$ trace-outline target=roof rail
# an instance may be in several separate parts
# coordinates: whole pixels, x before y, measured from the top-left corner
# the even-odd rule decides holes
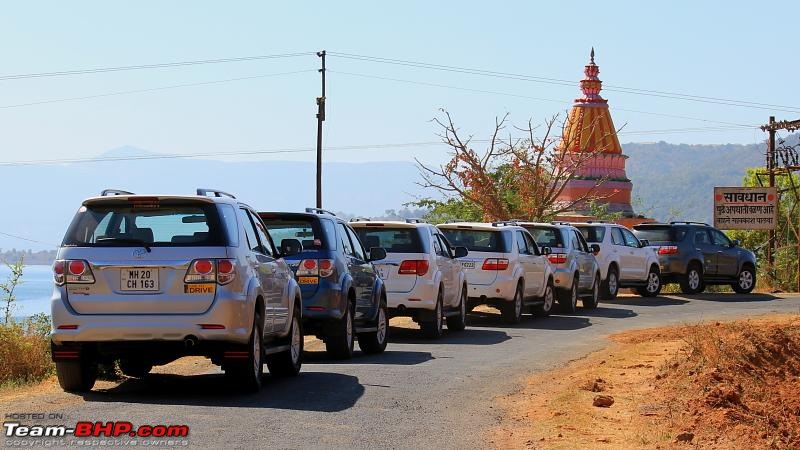
[[[196,192],[198,196],[206,196],[209,194],[213,194],[214,197],[219,197],[226,196],[235,199],[236,197],[229,193],[220,190],[214,189],[210,189],[198,188]]]
[[[349,222],[367,222],[371,221],[371,219],[362,217],[354,217],[350,219]]]
[[[119,195],[135,195],[134,193],[122,190],[112,189],[105,189],[101,192],[100,196]]]
[[[551,221],[551,224],[554,225],[566,225],[571,226],[572,224],[572,223],[565,221]]]
[[[406,217],[405,222],[411,224],[427,223],[425,220],[418,218],[407,218]]]
[[[516,226],[519,224],[515,221],[494,221],[493,223],[492,221],[492,226],[496,227],[505,226]]]
[[[446,224],[458,223],[465,222],[464,220],[460,219],[450,219],[443,222]]]
[[[673,221],[669,222],[670,225],[679,224],[691,224],[696,225],[711,226],[708,224],[703,222],[689,221]]]
[[[590,220],[585,223],[587,223],[591,224],[596,223],[602,223],[600,224],[610,223],[610,222],[603,220]]]
[[[327,214],[329,215],[336,216],[336,214],[327,210],[320,208],[308,207],[304,209],[306,213]]]

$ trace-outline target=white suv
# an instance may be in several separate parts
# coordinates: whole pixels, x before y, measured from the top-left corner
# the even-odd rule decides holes
[[[524,307],[531,307],[534,314],[545,316],[550,314],[554,300],[552,266],[546,256],[551,252],[549,247],[539,248],[528,231],[512,222],[478,223],[461,222],[438,225],[449,241],[456,245],[466,247],[469,251],[469,256],[461,259],[461,264],[465,268],[469,290],[467,305],[470,309],[480,304],[487,304],[500,309],[504,320],[509,323],[517,323],[521,321]]]
[[[580,231],[589,245],[598,244],[601,250],[594,255],[600,266],[602,281],[602,294],[605,299],[612,299],[616,297],[620,288],[627,287],[634,288],[639,295],[647,297],[657,296],[661,291],[662,283],[657,252],[651,247],[647,247],[647,243],[641,241],[627,228],[618,224],[599,222],[573,223]]]
[[[409,219],[404,222],[396,221],[371,221],[364,219],[354,219],[350,224],[366,248],[384,248],[387,254],[386,259],[373,263],[386,285],[388,309],[391,316],[409,316],[419,323],[423,333],[432,339],[442,336],[443,318],[446,318],[448,330],[459,331],[465,329],[467,287],[466,276],[460,262],[455,259],[468,255],[465,247],[452,247],[440,230],[434,226],[416,219]]]

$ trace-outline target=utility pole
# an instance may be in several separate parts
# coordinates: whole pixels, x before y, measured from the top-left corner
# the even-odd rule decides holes
[[[774,116],[769,116],[768,137],[768,147],[766,163],[768,174],[768,182],[770,188],[775,187],[775,139],[776,133]],[[769,240],[767,248],[767,258],[769,270],[772,270],[774,266],[774,258],[776,239],[776,232],[774,228],[769,231]]]
[[[316,98],[316,102],[318,106],[317,119],[317,144],[316,155],[317,159],[316,164],[316,208],[322,208],[322,141],[323,123],[325,119],[326,81],[325,83],[326,70],[325,61],[326,51],[322,50],[321,52],[317,52],[317,56],[321,58],[321,69],[318,70],[321,74],[321,96]]]

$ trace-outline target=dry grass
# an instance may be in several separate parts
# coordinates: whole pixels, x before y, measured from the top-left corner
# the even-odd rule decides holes
[[[0,325],[0,386],[29,383],[40,381],[53,373],[54,367],[50,357],[49,328],[49,323],[45,326],[34,319],[21,323],[13,323]]]

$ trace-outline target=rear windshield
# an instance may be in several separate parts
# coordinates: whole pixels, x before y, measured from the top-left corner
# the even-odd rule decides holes
[[[677,227],[665,226],[661,227],[655,226],[638,226],[634,228],[634,234],[640,239],[646,239],[651,242],[678,242],[682,241],[686,233],[686,229],[682,227]]]
[[[505,234],[500,231],[472,230],[464,229],[456,229],[442,228],[442,232],[453,246],[465,246],[469,251],[480,252],[491,252],[508,253],[510,248],[509,241],[510,234]]]
[[[259,215],[265,223],[270,235],[275,243],[282,247],[281,240],[288,239],[295,239],[300,241],[304,250],[319,250],[326,249],[327,242],[335,242],[335,240],[326,238],[333,233],[333,222],[326,219],[318,219],[311,217],[284,215],[279,215],[268,213],[260,213]],[[330,230],[324,230],[326,224],[330,226]]]
[[[81,207],[72,222],[63,241],[63,246],[88,246],[92,247],[111,246],[135,246],[144,245],[156,247],[185,246],[219,246],[228,245],[227,235],[223,230],[215,204],[205,203],[177,202],[151,202],[99,203]]]
[[[421,240],[419,231],[415,228],[393,228],[353,227],[366,250],[375,247],[382,247],[389,253],[427,253]]]
[[[559,229],[552,227],[525,227],[530,233],[539,247],[546,246],[553,248],[564,248],[563,236]]]
[[[576,226],[580,231],[584,238],[588,243],[602,243],[604,239],[606,228],[601,226]]]

